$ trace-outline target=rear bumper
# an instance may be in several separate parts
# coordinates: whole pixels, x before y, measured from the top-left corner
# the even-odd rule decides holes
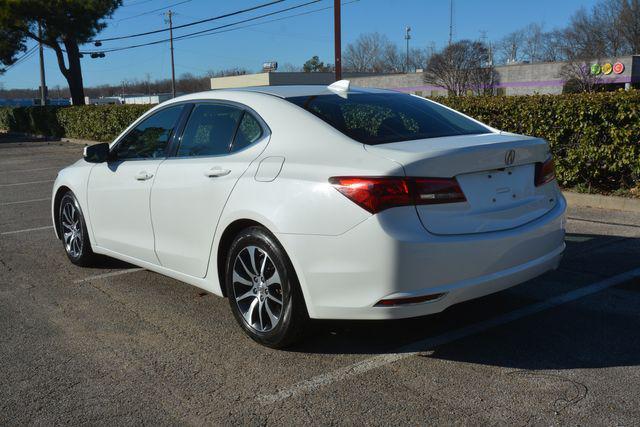
[[[455,236],[436,236],[425,232],[413,207],[394,208],[371,217],[351,230],[339,236],[317,236],[282,234],[278,236],[290,256],[298,274],[309,313],[312,318],[337,319],[394,319],[420,316],[439,312],[454,304],[502,290],[529,280],[557,267],[564,251],[564,233],[566,201],[560,196],[557,204],[551,211],[534,221],[514,229],[495,232]],[[382,299],[408,298],[443,293],[439,299],[427,302],[394,306],[375,306]]]

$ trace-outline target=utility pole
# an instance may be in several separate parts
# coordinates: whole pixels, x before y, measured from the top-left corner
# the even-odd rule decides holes
[[[406,63],[405,68],[406,66],[405,72],[408,73],[409,71],[409,41],[411,38],[410,31],[411,33],[411,27],[407,26],[405,30],[405,37],[404,37],[406,41]]]
[[[174,14],[170,9],[167,13],[168,20],[170,33],[170,43],[171,65],[171,82],[172,98],[175,98],[176,94],[175,83],[175,77],[174,54],[173,40],[172,25],[172,17]]]
[[[453,0],[450,0],[450,18],[449,33],[449,37],[448,44],[450,45],[452,44],[453,30]]]
[[[45,75],[43,53],[43,46],[41,41],[42,39],[42,28],[41,23],[42,22],[38,21],[38,27],[39,49],[40,71],[40,105],[45,106],[47,97]]]
[[[335,54],[335,80],[338,81],[342,79],[341,49],[341,10],[340,12],[341,4],[341,0],[334,0],[334,40],[335,44],[334,48]]]

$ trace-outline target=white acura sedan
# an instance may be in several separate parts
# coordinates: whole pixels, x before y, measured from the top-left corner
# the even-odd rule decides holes
[[[84,159],[60,171],[53,189],[52,215],[57,235],[72,263],[89,266],[97,253],[117,258],[226,297],[239,324],[251,338],[270,347],[284,347],[299,337],[309,319],[396,319],[437,313],[452,305],[511,287],[557,267],[564,249],[564,215],[566,204],[557,185],[548,144],[542,139],[502,132],[434,102],[416,96],[383,90],[351,88],[342,80],[330,86],[281,86],[212,91],[175,98],[148,111],[111,143],[86,147]]]

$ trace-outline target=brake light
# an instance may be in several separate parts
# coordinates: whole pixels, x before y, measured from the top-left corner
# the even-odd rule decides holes
[[[333,177],[328,180],[338,191],[363,208],[372,213],[376,213],[392,207],[411,205],[413,202],[406,180],[402,178],[388,178],[374,177],[370,178],[356,177]]]
[[[333,177],[328,180],[339,192],[366,210],[374,214],[389,208],[403,206],[462,202],[466,199],[455,178],[412,178],[390,177]]]
[[[535,174],[535,186],[537,187],[552,181],[555,179],[555,169],[553,159],[551,156],[545,162],[541,163],[536,163]]]

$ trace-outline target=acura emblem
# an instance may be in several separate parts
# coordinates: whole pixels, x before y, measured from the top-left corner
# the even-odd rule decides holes
[[[516,153],[514,149],[507,151],[505,157],[505,164],[507,165],[511,165],[515,162]]]

